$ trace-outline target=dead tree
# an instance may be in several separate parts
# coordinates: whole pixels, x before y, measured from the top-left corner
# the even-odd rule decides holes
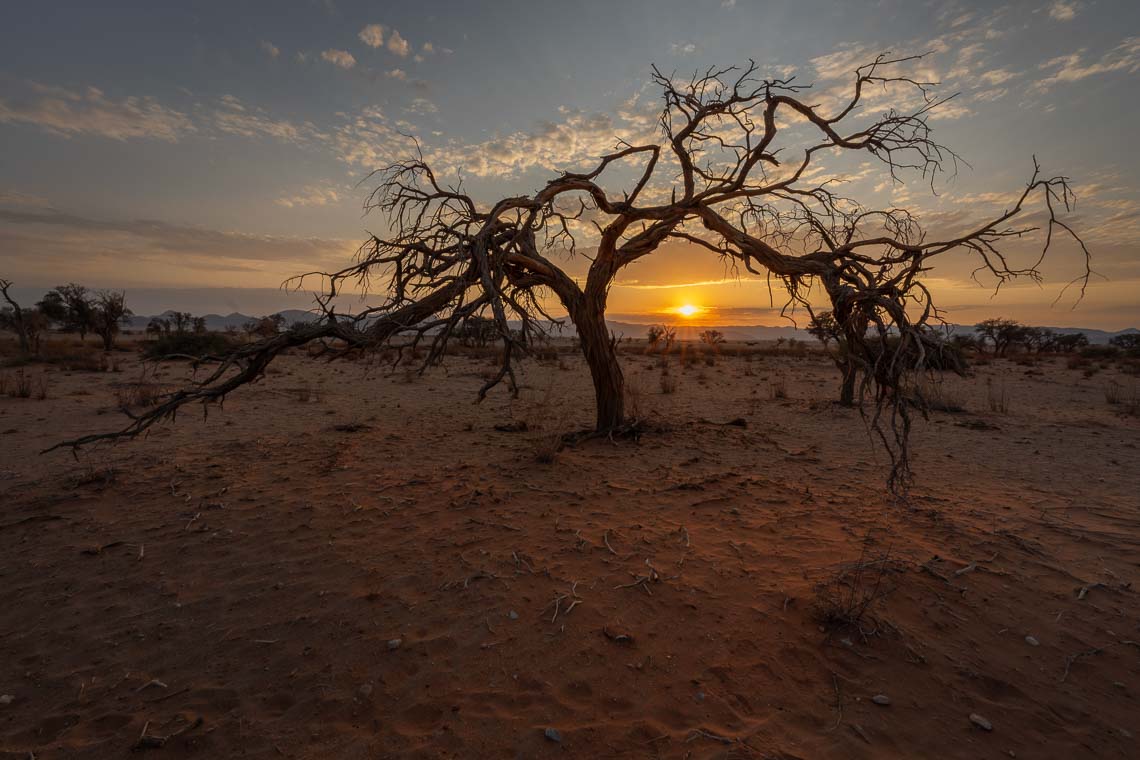
[[[128,323],[133,313],[125,304],[125,293],[118,291],[100,291],[94,300],[93,313],[93,331],[100,336],[105,351],[111,351],[114,347],[114,340],[119,333],[122,325]]]
[[[21,353],[26,356],[32,353],[33,345],[30,326],[27,319],[29,310],[22,308],[9,293],[12,282],[5,279],[0,279],[0,293],[9,306],[0,316],[0,326],[10,327],[16,333],[19,343]]]
[[[393,345],[399,351],[427,344],[425,367],[437,361],[460,326],[473,315],[491,318],[503,347],[500,370],[478,392],[479,399],[501,381],[515,389],[515,367],[545,323],[550,294],[575,327],[595,387],[596,431],[620,431],[625,424],[624,378],[605,319],[608,291],[619,273],[670,240],[683,240],[711,251],[733,267],[766,277],[788,294],[786,309],[809,308],[808,293],[817,284],[825,295],[863,377],[860,396],[876,400],[870,422],[892,455],[891,485],[902,485],[909,471],[906,442],[910,424],[909,403],[899,389],[929,344],[926,326],[939,317],[922,275],[940,255],[968,253],[1000,283],[1019,277],[1040,278],[1036,263],[1022,269],[1009,263],[1001,245],[1036,228],[1008,226],[1036,200],[1044,206],[1046,253],[1057,230],[1071,234],[1084,253],[1087,273],[1088,251],[1058,214],[1072,199],[1066,177],[1044,178],[1037,169],[1011,208],[959,235],[932,239],[909,210],[868,208],[838,194],[822,160],[831,153],[875,158],[892,179],[914,172],[928,182],[957,161],[955,154],[934,140],[928,116],[948,100],[934,97],[931,84],[907,77],[904,69],[916,58],[881,56],[854,72],[850,98],[832,108],[811,104],[795,79],[761,78],[756,64],[709,70],[682,81],[654,69],[652,77],[663,98],[659,139],[641,144],[622,143],[587,170],[560,174],[534,193],[481,204],[461,186],[441,182],[422,153],[378,172],[379,184],[364,205],[384,214],[391,233],[372,237],[345,270],[308,275],[322,278],[321,321],[239,349],[201,383],[173,395],[117,433],[88,436],[71,444],[136,435],[191,401],[211,402],[260,376],[268,362],[289,347],[320,340],[331,354]],[[351,315],[337,313],[333,301],[349,285],[369,286],[379,277],[387,288],[386,301]],[[870,88],[890,88],[906,106],[869,118],[861,106]],[[590,264],[582,282],[568,275],[562,264],[589,244]],[[606,189],[620,176],[632,176],[622,192]],[[898,339],[887,351],[888,334]]]

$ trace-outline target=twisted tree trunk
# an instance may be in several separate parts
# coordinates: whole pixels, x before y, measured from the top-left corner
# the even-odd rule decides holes
[[[581,294],[567,305],[570,316],[576,328],[584,357],[590,370],[595,392],[596,410],[596,430],[600,432],[617,428],[625,422],[624,401],[624,377],[617,355],[615,342],[610,334],[604,319],[605,294]]]

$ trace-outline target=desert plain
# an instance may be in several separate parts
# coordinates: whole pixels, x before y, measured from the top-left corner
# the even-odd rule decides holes
[[[915,482],[905,503],[890,497],[884,485],[889,462],[858,411],[834,404],[840,374],[822,353],[729,343],[707,361],[648,355],[636,344],[621,349],[632,409],[648,427],[638,441],[594,439],[559,449],[560,435],[592,424],[592,391],[584,363],[568,345],[525,365],[519,399],[498,388],[480,405],[473,400],[492,362],[477,353],[455,355],[425,373],[376,361],[318,362],[297,351],[204,416],[194,410],[130,443],[39,453],[64,439],[123,426],[121,407],[147,391],[179,387],[193,375],[186,361],[144,368],[128,342],[102,369],[40,363],[1,372],[9,389],[23,372],[31,397],[0,396],[0,758],[614,758],[1135,758],[1140,753],[1140,613],[1134,585],[1140,561],[1140,419],[1135,415],[1138,378],[1113,363],[1072,366],[1061,356],[975,361],[966,377],[937,376],[937,409],[913,428]]]

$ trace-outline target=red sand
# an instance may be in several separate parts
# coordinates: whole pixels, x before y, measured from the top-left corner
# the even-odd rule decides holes
[[[1140,560],[1140,422],[1105,404],[1104,387],[1115,376],[1127,390],[1137,383],[1108,369],[1088,379],[1055,359],[1032,369],[1001,361],[948,383],[968,410],[916,424],[917,484],[909,507],[893,505],[884,496],[885,463],[856,412],[831,406],[838,375],[824,359],[722,358],[716,367],[675,368],[679,391],[663,396],[649,358],[624,358],[643,413],[671,428],[633,443],[589,442],[541,465],[535,458],[554,435],[589,423],[591,402],[584,367],[571,356],[567,370],[531,364],[521,401],[497,392],[481,406],[470,404],[486,364],[459,358],[419,379],[352,364],[316,364],[290,356],[259,385],[236,394],[204,421],[193,413],[137,442],[70,455],[33,453],[65,437],[116,427],[115,386],[138,375],[132,359],[121,374],[45,371],[49,399],[0,399],[0,696],[0,758],[122,758],[145,735],[169,738],[153,757],[250,758],[502,757],[1055,758],[1140,756],[1140,612],[1132,586]],[[856,627],[820,628],[821,586],[862,557],[866,585],[884,592]],[[1009,393],[1008,414],[988,411],[986,379]],[[495,423],[527,420],[529,432],[498,433]],[[789,398],[774,399],[769,384],[783,376]],[[186,376],[184,366],[165,366],[169,383]],[[970,722],[973,713],[993,724],[990,732]],[[716,424],[743,415],[747,428]]]

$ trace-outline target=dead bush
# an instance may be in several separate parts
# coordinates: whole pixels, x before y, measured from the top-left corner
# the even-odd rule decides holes
[[[769,380],[770,398],[774,400],[786,399],[788,396],[786,378],[782,375],[778,375],[774,378]]]
[[[991,412],[1002,414],[1008,414],[1009,410],[1009,401],[1004,381],[996,386],[992,379],[987,379],[987,397],[988,407]]]
[[[829,631],[853,628],[865,636],[875,633],[878,627],[870,613],[873,607],[891,591],[887,579],[887,573],[899,570],[897,561],[891,559],[889,547],[879,555],[872,555],[869,550],[870,541],[864,540],[859,559],[853,562],[842,563],[834,567],[828,577],[816,585],[813,612],[816,622]]]

